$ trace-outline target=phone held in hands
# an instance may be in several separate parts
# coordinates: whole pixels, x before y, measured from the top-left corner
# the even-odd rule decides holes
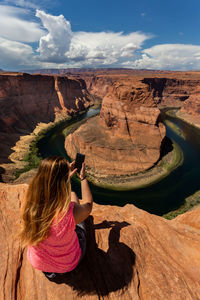
[[[80,173],[82,167],[82,163],[83,163],[85,159],[85,155],[80,153],[77,153],[76,155],[75,164],[75,168],[77,168],[77,172]]]

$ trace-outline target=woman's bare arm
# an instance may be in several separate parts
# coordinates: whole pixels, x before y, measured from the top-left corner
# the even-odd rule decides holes
[[[79,198],[78,197],[75,192],[72,191],[71,194],[71,202],[73,202],[79,204],[80,204]]]
[[[90,214],[92,210],[93,204],[93,199],[88,182],[87,181],[85,171],[85,165],[83,162],[81,171],[80,173],[81,185],[82,199],[81,204],[78,204],[75,200],[74,208],[73,213],[76,224],[77,224],[85,220]]]

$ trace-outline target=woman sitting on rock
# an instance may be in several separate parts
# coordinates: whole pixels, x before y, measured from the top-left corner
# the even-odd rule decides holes
[[[35,176],[30,183],[26,196],[26,200],[22,209],[22,219],[21,238],[23,247],[28,245],[27,253],[27,257],[34,268],[43,271],[46,277],[51,279],[66,272],[72,271],[78,264],[85,253],[86,245],[85,229],[83,221],[88,217],[92,210],[93,200],[91,192],[86,178],[85,169],[85,164],[83,163],[80,173],[82,197],[84,203],[80,204],[77,195],[71,191],[71,178],[77,171],[74,167],[74,162],[69,164],[65,158],[61,157],[49,157],[42,161]]]

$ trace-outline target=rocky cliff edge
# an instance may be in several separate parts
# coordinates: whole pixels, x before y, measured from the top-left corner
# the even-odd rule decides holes
[[[55,283],[50,281],[39,271],[32,268],[26,258],[26,248],[23,252],[16,236],[18,232],[20,223],[19,212],[27,186],[28,185],[12,185],[0,184],[0,195],[1,199],[0,208],[0,247],[1,265],[0,280],[1,284],[0,299],[4,300],[19,299],[33,300],[38,299],[54,300],[79,299],[119,299],[180,300],[200,299],[200,208],[177,217],[173,221],[169,221],[141,210],[132,205],[127,205],[122,208],[116,207],[95,205],[92,214],[87,220],[87,251],[85,257],[77,269]]]

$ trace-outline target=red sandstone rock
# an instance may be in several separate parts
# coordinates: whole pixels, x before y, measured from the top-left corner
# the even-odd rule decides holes
[[[96,117],[88,121],[72,134],[66,137],[65,146],[68,155],[74,158],[77,152],[86,153],[86,163],[89,168],[89,173],[93,174],[97,177],[100,176],[129,174],[137,173],[148,169],[154,165],[159,159],[160,155],[161,142],[165,136],[165,126],[157,120],[161,112],[156,107],[150,92],[145,87],[143,83],[130,80],[121,80],[112,84],[109,91],[103,99],[100,117]]]
[[[47,299],[45,300],[95,299],[104,298],[108,299],[179,300],[196,300],[200,298],[200,239],[199,224],[200,208],[182,215],[170,221],[164,219],[141,210],[132,205],[121,207],[95,205],[91,216],[87,221],[87,251],[85,257],[77,269],[64,278],[59,279],[57,283],[51,282],[40,271],[33,269],[27,260],[26,255],[20,248],[19,241],[16,237],[19,227],[19,210],[27,185],[12,185],[0,184],[0,230],[1,234],[0,253],[1,268],[0,277],[1,286],[0,293],[0,299],[9,300],[13,299],[24,300]]]
[[[163,106],[177,107],[181,107],[192,94],[199,95],[197,90],[200,83],[200,72],[175,72],[139,70],[111,69],[103,69],[91,72],[84,72],[78,74],[86,80],[87,87],[90,92],[103,97],[107,92],[109,87],[115,82],[121,79],[126,80],[130,80],[135,82],[136,86],[140,83],[141,88],[139,93],[137,93],[137,98],[140,95],[145,98],[149,97],[154,100],[154,103]],[[76,71],[73,76],[77,76]]]
[[[55,117],[55,113],[64,111],[70,114],[84,109],[84,108],[89,106],[90,99],[89,99],[85,84],[83,81],[76,79],[69,79],[64,76],[53,76],[37,75],[20,74],[16,75],[0,75],[0,109],[1,131],[8,132],[17,132],[17,129],[23,131],[33,129],[38,122],[46,122],[53,121]]]
[[[32,75],[17,73],[1,73],[0,80],[0,163],[9,162],[8,156],[12,152],[11,148],[21,135],[28,134],[34,129],[38,122],[48,122],[53,121],[56,115],[64,114],[68,113],[72,114],[89,106],[91,102],[87,100],[94,99],[87,93],[85,82],[90,93],[96,97],[103,98],[113,84],[121,80],[128,83],[130,81],[132,85],[132,90],[130,90],[128,95],[121,85],[118,97],[122,100],[126,98],[132,99],[130,106],[131,112],[133,103],[140,103],[140,106],[147,106],[152,107],[154,105],[183,107],[182,111],[189,114],[193,117],[199,116],[199,98],[200,72],[174,72],[135,70],[113,69],[91,70],[78,70],[70,69],[70,76]],[[115,122],[106,113],[106,104],[104,99],[104,119],[109,121]],[[143,122],[143,112],[138,111],[137,114],[138,121]],[[149,118],[149,114],[145,111],[145,118]],[[108,108],[114,112],[115,107]],[[67,70],[61,70],[64,74]],[[127,114],[129,109],[125,109]],[[79,79],[75,78],[79,75]],[[200,123],[196,121],[192,123]]]
[[[199,116],[200,118],[200,91],[199,91],[195,93],[189,97],[187,101],[186,100],[181,109],[182,112],[195,116]]]
[[[112,84],[114,82],[115,78],[114,76],[106,76],[106,74],[102,76],[91,76],[82,74],[81,77],[85,80],[87,87],[88,90],[91,94],[96,96],[102,99],[107,93],[109,88]]]
[[[56,116],[73,114],[83,110],[92,104],[90,96],[86,89],[86,86],[84,81],[80,79],[70,79],[65,76],[54,76],[19,74],[21,73],[13,75],[0,75],[0,152],[1,162],[7,162],[11,146],[14,146],[13,140],[16,142],[20,135],[28,134],[33,131],[33,130],[39,122],[43,122],[47,123],[54,120]],[[4,152],[4,148],[6,148],[7,152]],[[8,149],[6,144],[10,145]]]
[[[182,111],[196,116],[199,114],[200,106],[198,87],[200,83],[199,73],[170,72],[166,73],[162,72],[155,72],[151,73],[143,71],[144,77],[141,72],[132,72],[128,69],[127,73],[120,73],[120,70],[105,72],[104,78],[100,71],[95,72],[96,77],[86,76],[87,87],[91,93],[98,94],[104,96],[100,116],[100,121],[97,116],[94,120],[90,120],[72,135],[68,136],[66,139],[65,147],[69,155],[74,158],[77,151],[83,152],[87,154],[86,160],[87,164],[96,176],[101,175],[116,175],[133,173],[137,173],[145,170],[153,166],[159,160],[161,143],[165,135],[165,128],[159,121],[159,110],[155,107],[182,107]],[[197,124],[197,120],[193,123]]]

